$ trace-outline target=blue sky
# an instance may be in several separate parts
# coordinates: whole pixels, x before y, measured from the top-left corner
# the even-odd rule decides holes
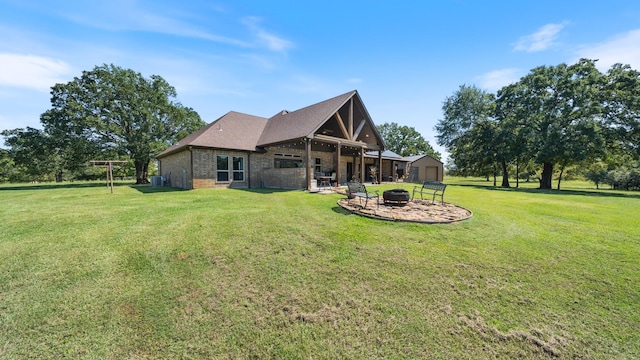
[[[603,72],[618,61],[640,70],[640,2],[616,0],[601,1],[491,0],[374,1],[158,1],[69,1],[0,0],[0,130],[31,126],[40,128],[39,115],[50,107],[50,87],[56,83],[67,82],[98,65],[113,64],[140,72],[145,76],[160,75],[176,88],[180,103],[195,109],[207,123],[232,110],[268,118],[282,109],[294,110],[357,88],[375,124],[394,122],[416,128],[438,151],[445,153],[435,142],[433,127],[442,116],[441,103],[463,84],[472,84],[492,92],[520,78],[536,66],[575,62],[582,57],[596,59]]]

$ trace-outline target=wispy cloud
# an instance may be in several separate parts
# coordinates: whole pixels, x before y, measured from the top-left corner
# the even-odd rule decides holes
[[[625,33],[619,34],[602,43],[582,47],[577,53],[577,58],[584,58],[595,59],[599,60],[596,64],[601,71],[605,71],[613,65],[617,63],[627,64],[631,65],[634,69],[640,69],[640,29],[635,29]]]
[[[507,85],[517,82],[521,76],[520,75],[520,70],[515,68],[506,68],[504,69],[494,70],[477,77],[476,79],[479,83],[481,88],[491,91],[496,91]]]
[[[217,34],[209,30],[203,25],[198,26],[198,21],[194,21],[201,16],[159,7],[164,13],[151,6],[144,8],[136,2],[124,1],[113,1],[104,3],[98,2],[87,2],[80,7],[58,9],[61,16],[78,24],[111,31],[130,31],[151,32],[183,37],[200,39],[242,47],[252,47],[251,43],[233,37]],[[214,7],[208,7],[208,11],[223,11]]]
[[[267,48],[272,51],[282,52],[292,47],[292,42],[269,32],[264,29],[261,25],[261,19],[253,16],[249,16],[242,19],[242,23],[251,31],[257,40],[259,44]]]
[[[6,53],[0,53],[0,82],[0,86],[6,86],[32,89],[44,92],[48,92],[50,87],[58,83],[66,81],[72,71],[72,67],[63,61],[45,57],[29,55]]]
[[[224,8],[217,6],[208,6],[202,10],[205,14],[190,13],[174,9],[140,4],[136,2],[114,1],[105,3],[88,2],[80,8],[68,8],[58,9],[60,16],[79,24],[110,31],[129,31],[150,32],[189,38],[199,39],[246,48],[264,48],[276,52],[282,52],[292,47],[292,42],[267,30],[261,24],[263,19],[253,16],[247,16],[240,19],[240,23],[249,30],[250,40],[238,35],[240,30],[230,21],[231,17]]]
[[[566,22],[559,24],[547,24],[541,27],[539,30],[532,34],[520,37],[514,46],[514,51],[536,52],[543,51],[555,45],[556,41],[561,30],[566,26]]]

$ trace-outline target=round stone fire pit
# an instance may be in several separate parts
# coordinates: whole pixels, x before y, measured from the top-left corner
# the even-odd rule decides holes
[[[390,190],[383,191],[383,200],[386,205],[396,205],[403,206],[407,204],[410,199],[410,195],[408,191],[403,189],[394,189]]]

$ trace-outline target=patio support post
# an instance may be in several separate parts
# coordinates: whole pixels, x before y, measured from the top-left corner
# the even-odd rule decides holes
[[[360,175],[361,177],[360,182],[363,183],[366,181],[365,169],[364,156],[364,148],[360,148]]]
[[[311,139],[305,138],[306,147],[306,189],[309,190],[311,189],[311,158]]]
[[[351,98],[350,101],[349,106],[348,123],[348,127],[349,137],[351,140],[355,140],[353,137],[353,98]]]
[[[340,178],[341,158],[341,144],[339,141],[337,145],[336,144],[337,150],[337,166],[335,170],[336,172],[336,184],[338,188],[340,186],[340,182],[341,176]],[[349,181],[347,178],[347,182]]]
[[[377,172],[378,178],[378,183],[381,184],[383,176],[382,175],[382,158],[381,153],[382,155],[382,150],[378,150],[378,174]]]

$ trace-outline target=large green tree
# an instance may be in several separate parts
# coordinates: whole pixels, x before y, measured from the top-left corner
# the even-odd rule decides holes
[[[148,183],[149,163],[155,155],[181,138],[203,126],[203,122],[195,111],[182,105],[175,99],[177,95],[174,87],[168,84],[162,77],[155,75],[146,78],[139,73],[113,65],[101,65],[90,71],[84,71],[82,75],[65,84],[56,84],[51,91],[51,108],[40,117],[45,130],[56,143],[56,148],[64,149],[63,153],[68,155],[67,163],[78,164],[94,157],[127,157],[134,161],[136,172],[136,184]]]
[[[601,94],[604,76],[596,69],[594,60],[582,59],[575,64],[571,65],[543,66],[535,68],[518,82],[500,90],[496,101],[503,117],[517,122],[512,129],[517,133],[525,133],[532,144],[527,150],[532,158],[542,165],[542,173],[539,188],[548,189],[552,188],[552,178],[556,164],[560,167],[561,173],[565,167],[583,162],[588,159],[602,156],[604,147],[604,136],[601,130],[602,99]]]
[[[429,155],[437,159],[440,159],[440,154],[433,149],[433,148],[415,128],[406,126],[402,126],[394,122],[389,123],[385,123],[377,126],[377,129],[383,138],[388,149],[402,156],[424,155],[425,154]]]

